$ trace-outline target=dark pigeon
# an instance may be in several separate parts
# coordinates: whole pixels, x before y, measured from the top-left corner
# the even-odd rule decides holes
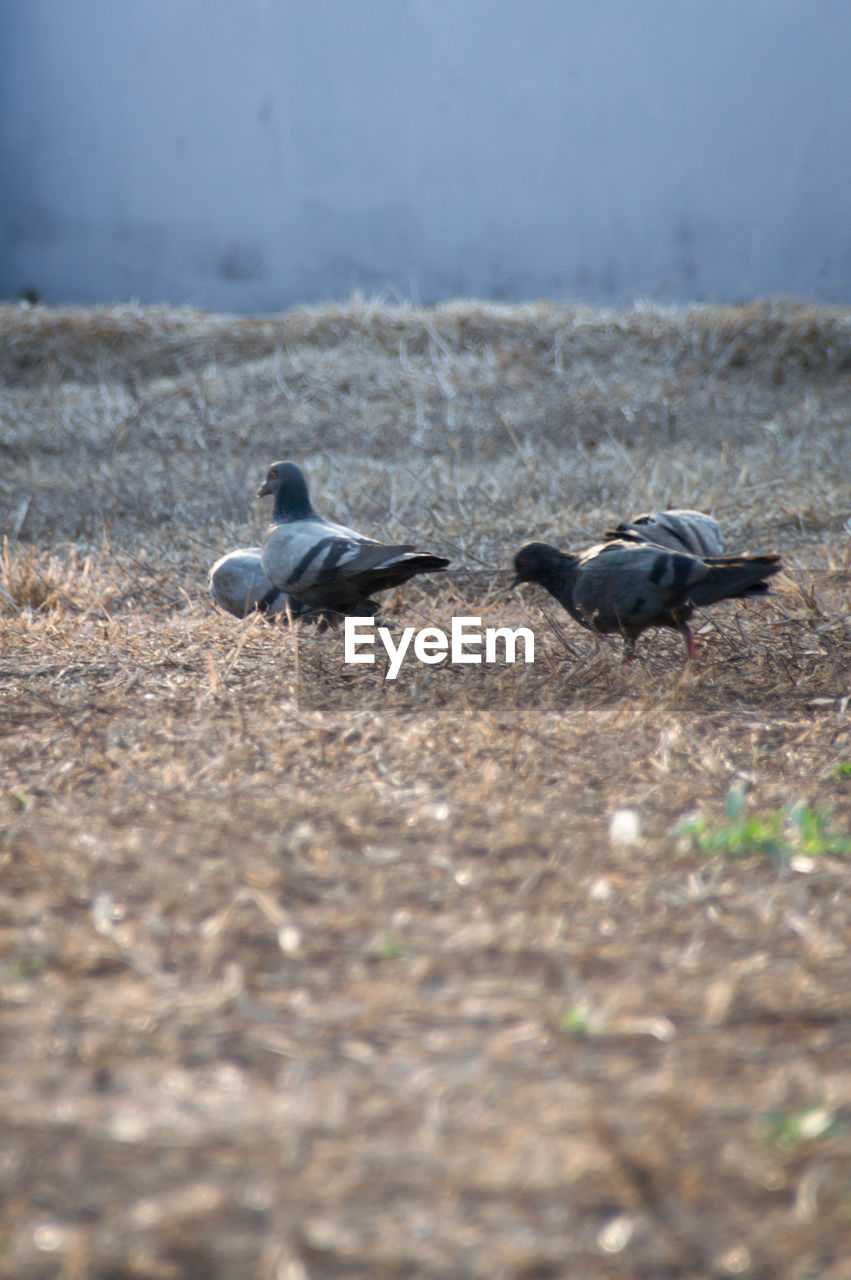
[[[261,568],[261,547],[250,547],[229,552],[216,561],[209,573],[209,590],[217,604],[237,618],[244,618],[256,611],[272,616],[280,614],[296,617],[307,612],[307,606],[273,585]]]
[[[703,512],[691,509],[669,509],[641,514],[619,524],[603,535],[610,540],[623,540],[640,543],[647,543],[702,557],[721,556],[724,551],[724,539],[722,531],[716,520]]]
[[[517,575],[513,584],[536,581],[557,599],[579,624],[600,634],[620,633],[624,639],[626,660],[633,657],[638,636],[647,628],[670,627],[683,635],[689,659],[694,657],[694,641],[687,623],[695,607],[704,607],[724,599],[766,594],[769,585],[763,580],[781,571],[782,565],[779,555],[704,557],[669,551],[657,545],[615,540],[598,544],[576,554],[562,552],[546,543],[530,543],[518,551],[513,562]]]
[[[276,588],[287,592],[312,609],[329,610],[341,615],[374,612],[378,607],[370,594],[400,585],[417,574],[445,569],[450,562],[446,558],[416,551],[414,544],[386,545],[319,516],[311,504],[305,478],[298,465],[278,461],[271,466],[257,496],[274,496],[272,520],[264,541],[261,560],[263,571]]]

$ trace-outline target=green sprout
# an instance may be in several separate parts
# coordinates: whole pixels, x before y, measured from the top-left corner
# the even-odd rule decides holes
[[[376,958],[383,960],[392,960],[401,958],[404,954],[404,947],[395,939],[388,936],[379,943],[375,951]]]
[[[675,829],[675,834],[686,846],[706,855],[721,854],[733,859],[765,856],[783,862],[794,856],[851,855],[851,840],[835,831],[832,826],[832,812],[812,809],[803,801],[788,805],[765,816],[749,815],[745,812],[746,790],[741,783],[730,789],[725,801],[726,822],[714,826],[704,814],[684,818]]]
[[[561,1025],[563,1029],[578,1038],[585,1038],[591,1034],[591,1023],[590,1010],[585,1004],[579,1004],[568,1007],[561,1016]]]
[[[835,1134],[837,1130],[837,1116],[827,1105],[815,1104],[795,1111],[786,1111],[779,1109],[773,1109],[762,1114],[761,1119],[767,1130],[769,1139],[777,1146],[786,1150],[794,1149],[803,1143]]]

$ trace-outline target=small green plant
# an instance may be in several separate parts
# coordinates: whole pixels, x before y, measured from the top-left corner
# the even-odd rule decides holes
[[[786,1111],[779,1109],[773,1109],[762,1114],[761,1118],[770,1140],[777,1146],[785,1150],[791,1150],[805,1142],[833,1135],[837,1129],[837,1115],[827,1107],[819,1104],[815,1104],[795,1111]]]
[[[708,855],[720,853],[730,858],[746,858],[764,856],[784,861],[794,856],[851,855],[851,840],[832,830],[832,813],[812,809],[804,802],[788,805],[764,817],[747,815],[745,811],[746,791],[743,784],[738,784],[729,791],[725,801],[726,822],[715,826],[703,813],[682,820],[675,829],[676,836],[688,847]]]
[[[748,857],[756,855],[781,856],[783,840],[782,833],[784,814],[779,810],[767,818],[749,817],[744,813],[746,791],[741,783],[731,789],[725,800],[726,823],[714,827],[703,813],[685,819],[677,826],[677,834],[688,846],[706,854],[722,853],[733,858]]]
[[[36,954],[11,963],[3,967],[3,976],[7,981],[14,982],[24,981],[41,973],[46,967],[46,959],[43,955]]]
[[[590,1010],[587,1006],[579,1004],[568,1007],[561,1016],[561,1024],[563,1029],[578,1038],[586,1038],[591,1032]]]
[[[802,802],[793,806],[789,811],[789,821],[795,830],[797,846],[795,852],[811,856],[830,854],[851,855],[851,839],[840,835],[831,829],[832,814],[811,809]]]
[[[392,960],[401,958],[404,954],[404,949],[400,943],[395,939],[391,937],[386,937],[379,944],[375,952],[378,959],[383,960]]]
[[[833,776],[840,778],[851,778],[851,761],[844,761],[835,765],[833,771]]]

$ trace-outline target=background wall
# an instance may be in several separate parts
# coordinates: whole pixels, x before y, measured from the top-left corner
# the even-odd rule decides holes
[[[510,300],[543,297],[623,304],[637,298],[735,300],[778,293],[851,303],[851,6],[844,0],[381,0],[12,0],[0,9],[4,67],[0,89],[0,294],[35,287],[46,301],[165,300],[233,310],[263,310],[349,295],[355,288],[427,301],[463,294]]]

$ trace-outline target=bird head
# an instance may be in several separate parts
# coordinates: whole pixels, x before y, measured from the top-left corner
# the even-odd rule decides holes
[[[265,479],[256,494],[257,498],[270,495],[275,499],[274,514],[277,519],[301,519],[315,514],[311,505],[306,480],[301,470],[295,463],[280,461],[272,464],[267,471]]]
[[[549,573],[562,555],[556,548],[544,543],[536,542],[524,545],[516,554],[514,558],[514,567],[516,576],[511,584],[512,588],[526,582],[538,582]]]

